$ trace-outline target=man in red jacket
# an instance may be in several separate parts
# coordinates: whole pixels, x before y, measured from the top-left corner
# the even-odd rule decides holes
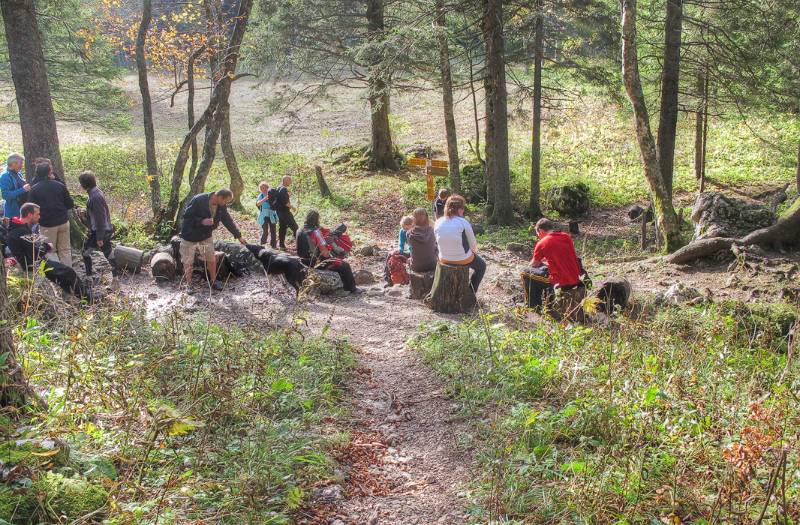
[[[585,288],[580,278],[581,270],[573,241],[569,233],[557,231],[555,223],[543,217],[536,223],[535,229],[539,239],[534,248],[531,263],[531,267],[539,267],[546,263],[549,270],[550,281],[556,291],[556,297],[548,311],[555,318],[560,320],[563,316],[568,316],[575,320],[582,320],[583,314],[580,304],[585,295]]]

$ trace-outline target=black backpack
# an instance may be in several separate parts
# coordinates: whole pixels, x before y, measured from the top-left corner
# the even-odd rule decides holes
[[[314,265],[316,256],[316,250],[310,238],[309,233],[304,227],[297,230],[296,239],[296,243],[297,255],[305,264]]]
[[[275,188],[270,188],[267,193],[268,201],[271,210],[276,210],[277,205],[278,199],[277,200],[278,194],[278,190]]]

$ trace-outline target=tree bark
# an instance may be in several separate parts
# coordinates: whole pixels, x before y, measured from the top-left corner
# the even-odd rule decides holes
[[[230,107],[227,103],[224,108],[224,116],[222,117],[221,142],[221,147],[229,175],[230,183],[230,188],[234,195],[234,200],[232,206],[237,209],[242,209],[242,205],[241,198],[244,192],[244,182],[240,172],[233,148],[232,142],[230,120]]]
[[[495,159],[494,150],[494,128],[495,124],[494,117],[494,105],[493,87],[487,74],[485,72],[483,81],[484,83],[484,135],[485,151],[484,170],[487,192],[486,190],[487,200],[486,213],[487,219],[491,219],[493,213],[495,202],[495,192],[496,188],[495,179],[495,175],[496,169],[494,163]]]
[[[701,181],[704,163],[703,152],[703,137],[705,105],[705,76],[702,71],[698,73],[696,89],[698,98],[695,117],[694,164],[694,168],[695,176],[697,181]]]
[[[0,260],[0,355],[6,356],[4,364],[0,372],[0,407],[21,407],[25,406],[31,393],[30,388],[25,380],[21,367],[17,363],[15,345],[12,332],[12,308],[8,301],[7,279],[5,265]]]
[[[453,90],[446,22],[446,12],[443,0],[437,0],[436,6],[437,10],[436,22],[439,30],[438,39],[440,58],[440,66],[442,81],[443,107],[448,153],[450,176],[452,191],[457,194],[461,194],[461,186],[457,134],[454,113]]]
[[[677,127],[681,41],[682,23],[682,0],[667,0],[666,4],[664,60],[662,74],[660,112],[658,135],[658,156],[661,173],[668,199],[672,201],[673,183],[674,157]]]
[[[541,171],[541,122],[542,88],[543,44],[543,27],[542,1],[537,2],[538,13],[535,22],[534,53],[534,75],[533,98],[531,166],[529,213],[530,219],[534,220],[540,218],[542,214],[540,203]]]
[[[159,172],[157,162],[151,98],[149,89],[148,74],[145,52],[145,46],[148,32],[152,17],[152,0],[142,0],[142,15],[135,44],[135,55],[138,77],[139,88],[142,100],[143,120],[145,140],[145,146],[147,173],[147,179],[151,196],[151,210],[154,218],[158,217],[161,211],[161,196]]]
[[[508,145],[507,101],[505,71],[505,56],[503,28],[503,0],[483,0],[483,31],[486,50],[487,80],[492,89],[486,96],[491,99],[491,129],[492,133],[491,144],[492,158],[489,162],[489,155],[487,151],[487,166],[491,165],[494,184],[494,204],[490,220],[492,224],[509,225],[513,222],[513,214],[509,168]],[[487,132],[487,145],[490,139]]]
[[[798,149],[796,165],[796,185],[798,194],[800,194],[800,141],[798,144]]]
[[[37,21],[34,0],[1,0],[0,4],[5,30],[5,38],[8,49],[11,73],[19,111],[27,179],[32,179],[34,171],[33,160],[38,157],[48,158],[52,161],[54,173],[63,180],[65,176],[60,150],[55,116],[48,81],[47,70],[42,47],[42,40]]]
[[[321,166],[317,165],[314,169],[315,169],[315,174],[321,196],[324,198],[329,198],[333,196],[326,181],[323,174]]]
[[[476,91],[474,83],[474,66],[471,53],[468,50],[469,76],[470,89],[473,108],[473,112],[475,131],[475,145],[474,152],[480,164],[485,165],[484,161],[481,156],[480,147],[480,130],[477,100]]]
[[[679,247],[680,241],[679,223],[672,203],[671,196],[665,185],[661,172],[656,144],[651,131],[648,112],[645,102],[639,72],[636,44],[636,0],[622,0],[622,47],[623,79],[627,95],[631,102],[635,118],[635,127],[646,179],[650,187],[660,235],[667,251],[673,251]]]
[[[424,300],[424,303],[437,313],[467,313],[473,310],[478,302],[470,284],[470,271],[468,266],[446,265],[438,262],[435,272],[430,292]]]
[[[195,112],[194,108],[195,96],[195,62],[205,50],[206,46],[201,46],[190,55],[187,66],[187,116],[188,128],[191,129],[195,122]],[[191,143],[191,162],[189,172],[189,181],[193,179],[196,173],[198,160],[198,148],[196,136]],[[177,193],[180,189],[180,180],[177,190],[174,187],[174,180],[172,190],[176,192],[176,199],[175,206],[177,206]],[[172,191],[170,199],[172,199]]]
[[[369,99],[371,114],[371,146],[369,160],[369,170],[398,170],[399,167],[395,158],[389,122],[390,101],[389,88],[385,75],[381,70],[381,59],[377,58],[372,61],[369,68]],[[367,0],[367,8],[366,15],[370,40],[377,45],[383,38],[385,28],[384,15],[384,0]]]

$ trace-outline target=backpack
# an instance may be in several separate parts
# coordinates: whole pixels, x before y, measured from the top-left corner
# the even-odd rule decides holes
[[[276,188],[269,188],[267,195],[268,199],[267,201],[269,205],[271,210],[276,210],[277,203],[278,191]]]
[[[302,228],[297,230],[296,239],[297,256],[305,263],[313,265],[313,261],[312,261],[315,250],[316,251],[310,238],[309,233],[305,228]]]

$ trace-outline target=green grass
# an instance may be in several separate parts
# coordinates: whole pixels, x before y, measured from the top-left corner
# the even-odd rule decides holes
[[[305,501],[315,484],[331,477],[332,460],[328,453],[348,438],[325,423],[340,415],[341,384],[355,361],[350,347],[335,340],[304,336],[293,330],[266,332],[225,327],[177,312],[161,322],[145,320],[141,311],[126,308],[96,307],[93,311],[41,322],[30,316],[16,331],[19,355],[30,382],[43,391],[49,410],[35,415],[15,439],[43,434],[68,440],[72,452],[70,465],[42,467],[34,476],[50,472],[70,476],[91,471],[88,465],[103,465],[92,458],[110,458],[118,471],[114,479],[100,478],[111,494],[103,514],[109,524],[164,523],[177,519],[225,523],[289,523],[291,514]],[[25,490],[24,480],[14,484],[17,490]]]
[[[474,522],[543,523],[709,523],[754,520],[766,502],[765,489],[784,449],[788,452],[786,481],[775,494],[786,494],[785,523],[796,523],[800,510],[800,480],[797,476],[800,446],[800,404],[797,397],[799,364],[786,356],[788,328],[798,319],[798,309],[785,306],[751,306],[731,303],[702,307],[665,308],[638,321],[619,319],[619,325],[608,328],[577,327],[566,328],[547,322],[522,326],[512,313],[486,316],[457,325],[438,325],[423,329],[413,343],[445,380],[448,390],[460,400],[466,412],[478,416],[477,438],[462,437],[461,442],[474,447],[478,476],[470,493],[475,504]],[[776,500],[770,500],[766,515],[775,523]],[[751,447],[743,460],[735,460],[742,446]]]

